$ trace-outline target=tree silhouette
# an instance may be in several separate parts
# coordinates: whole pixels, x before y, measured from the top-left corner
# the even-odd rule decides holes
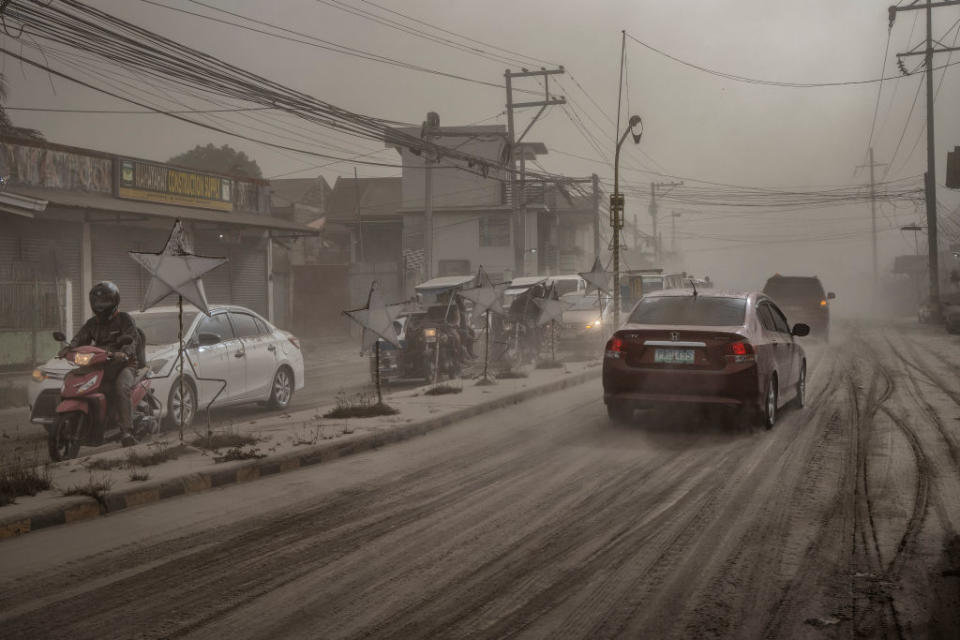
[[[256,161],[248,157],[244,152],[236,150],[226,144],[221,147],[216,147],[211,142],[204,146],[199,145],[188,151],[175,156],[169,159],[168,163],[198,170],[245,178],[262,178],[262,173]]]
[[[13,124],[9,116],[2,105],[6,103],[7,97],[7,85],[4,76],[0,73],[0,134],[7,135],[12,137],[36,140],[44,140],[44,136],[38,131],[34,129],[17,127]]]

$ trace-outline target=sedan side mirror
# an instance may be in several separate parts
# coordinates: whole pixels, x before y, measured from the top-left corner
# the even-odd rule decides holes
[[[198,338],[199,346],[210,346],[218,344],[222,341],[220,336],[218,334],[205,332],[200,332]]]
[[[827,297],[827,299],[831,300],[836,299],[837,295],[833,292],[828,292]]]
[[[53,333],[53,338],[58,342],[65,342],[66,338],[64,333],[60,331],[57,331]]]
[[[794,325],[791,333],[793,336],[802,337],[809,335],[810,331],[810,327],[806,324],[802,323],[798,323]]]

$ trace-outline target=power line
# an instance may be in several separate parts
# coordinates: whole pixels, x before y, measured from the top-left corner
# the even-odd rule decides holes
[[[692,63],[679,58],[644,42],[627,33],[627,37],[638,44],[658,54],[684,66],[712,75],[734,81],[750,84],[791,88],[816,88],[863,85],[876,83],[894,79],[899,76],[889,76],[871,79],[823,82],[790,82],[761,79],[723,72]],[[935,70],[943,69],[960,63],[960,61],[933,68]]]
[[[263,30],[196,12],[163,4],[154,0],[140,0],[140,1],[169,11],[173,11],[275,38],[332,52],[399,67],[409,70],[426,73],[495,88],[505,88],[503,85],[422,66],[366,51],[342,45],[307,34],[252,18],[194,0],[189,1],[204,7],[264,26],[307,39],[305,40]]]

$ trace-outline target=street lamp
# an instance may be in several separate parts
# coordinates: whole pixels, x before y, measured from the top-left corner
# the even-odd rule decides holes
[[[611,225],[613,229],[613,255],[614,279],[613,286],[614,290],[613,311],[614,331],[619,327],[620,307],[620,230],[623,226],[623,198],[619,191],[619,161],[621,148],[628,135],[631,133],[635,144],[639,144],[643,132],[641,116],[633,115],[629,120],[627,128],[616,144],[614,168],[614,191],[611,197]],[[635,127],[640,127],[639,132],[635,132]]]

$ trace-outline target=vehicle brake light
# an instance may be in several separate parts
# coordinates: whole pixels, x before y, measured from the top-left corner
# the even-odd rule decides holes
[[[828,304],[826,299],[822,299],[820,302],[820,306],[822,307],[826,307],[827,305]]]
[[[753,346],[748,342],[739,341],[728,344],[727,349],[728,355],[732,355],[735,362],[751,362],[755,360],[754,351]]]
[[[605,356],[611,358],[620,358],[622,353],[624,352],[624,340],[619,336],[615,335],[606,343]]]
[[[294,336],[288,336],[288,338],[289,342],[299,350],[301,349],[299,340]]]

